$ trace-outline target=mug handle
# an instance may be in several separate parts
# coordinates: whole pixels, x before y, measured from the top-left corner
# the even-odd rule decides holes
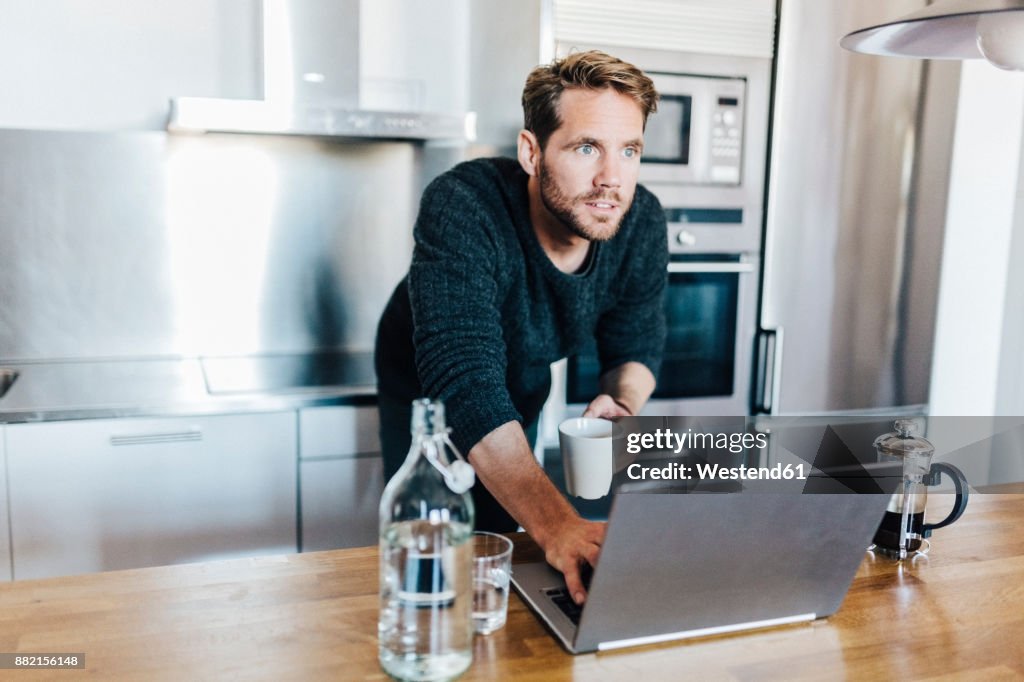
[[[954,507],[946,518],[936,524],[925,524],[922,528],[922,538],[929,538],[933,530],[947,526],[958,520],[965,510],[967,505],[969,492],[967,481],[964,475],[960,469],[948,463],[938,462],[930,468],[927,485],[934,485],[939,482],[941,473],[945,473],[954,483],[956,498]]]

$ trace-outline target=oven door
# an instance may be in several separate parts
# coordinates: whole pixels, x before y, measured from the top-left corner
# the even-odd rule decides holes
[[[754,340],[756,335],[756,307],[758,260],[753,256],[720,255],[699,257],[674,256],[668,267],[668,281],[665,299],[667,334],[665,349],[655,392],[642,414],[649,415],[745,415],[750,413],[751,379]],[[565,378],[566,417],[578,413],[598,393],[600,369],[595,346],[567,360]]]

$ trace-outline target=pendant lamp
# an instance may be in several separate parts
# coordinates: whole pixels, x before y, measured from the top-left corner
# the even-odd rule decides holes
[[[1011,70],[1024,70],[1024,0],[937,0],[933,4],[898,19],[853,31],[841,39],[840,44],[843,48],[856,52],[886,56],[902,56],[935,59],[965,59],[984,58],[999,68]]]

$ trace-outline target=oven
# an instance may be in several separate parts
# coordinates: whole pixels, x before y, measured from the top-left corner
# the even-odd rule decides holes
[[[674,255],[668,266],[667,285],[664,303],[667,327],[666,343],[655,392],[642,413],[648,415],[727,415],[748,414],[755,335],[758,259],[754,256],[721,254],[696,256]],[[559,379],[563,382],[566,416],[578,415],[599,390],[599,365],[595,346],[565,360]]]

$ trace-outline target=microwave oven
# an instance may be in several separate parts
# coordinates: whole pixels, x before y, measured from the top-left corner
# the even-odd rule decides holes
[[[683,254],[761,253],[769,123],[772,58],[751,57],[593,44],[580,44],[558,41],[556,54],[566,54],[575,49],[601,49],[639,67],[651,78],[660,96],[657,110],[648,117],[644,135],[644,146],[638,181],[655,194],[665,211],[670,249]]]
[[[744,133],[746,94],[746,80],[742,78],[685,75],[648,72],[660,95],[657,111],[649,117],[644,135],[644,144],[642,181],[653,183],[676,183],[694,185],[740,186],[742,178],[741,170],[744,159]]]
[[[752,69],[727,73],[647,71],[660,95],[657,111],[649,116],[645,130],[639,181],[658,197],[665,212],[671,250],[683,253],[756,253],[760,251],[762,230],[768,106],[764,70]]]

